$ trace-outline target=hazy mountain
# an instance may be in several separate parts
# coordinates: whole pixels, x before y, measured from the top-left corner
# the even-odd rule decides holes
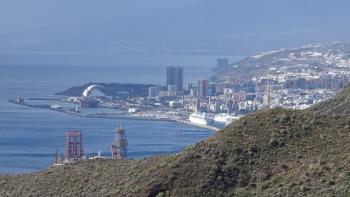
[[[140,1],[134,0],[124,1],[106,0],[102,1],[86,0],[2,0],[0,4],[0,63],[7,63],[20,62],[22,57],[24,63],[37,62],[51,63],[56,60],[64,63],[63,58],[74,59],[82,63],[88,63],[94,54],[96,59],[101,59],[117,53],[191,53],[245,55],[258,51],[278,48],[299,46],[306,43],[349,40],[350,29],[347,24],[350,16],[348,9],[350,2],[346,0],[323,1],[311,0],[291,0],[287,1],[273,0],[243,0],[239,1],[225,0],[214,1],[208,0],[156,0]]]

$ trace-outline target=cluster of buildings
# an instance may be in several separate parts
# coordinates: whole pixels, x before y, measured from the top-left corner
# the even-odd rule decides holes
[[[288,58],[278,58],[278,65],[272,64],[265,73],[259,73],[258,75],[252,76],[240,83],[235,82],[215,83],[210,83],[208,79],[199,80],[197,84],[191,84],[183,85],[183,68],[179,67],[167,67],[167,83],[165,87],[160,86],[150,87],[147,103],[156,106],[165,106],[178,112],[182,110],[188,113],[195,111],[206,112],[214,119],[216,115],[224,113],[231,114],[239,114],[243,115],[247,113],[263,109],[277,107],[295,109],[305,109],[310,107],[315,104],[334,97],[337,92],[349,82],[350,76],[350,60],[349,56],[315,52],[303,52],[297,53],[295,52],[288,54]],[[221,58],[217,60],[217,68],[227,68],[230,64],[229,60],[225,58]]]
[[[148,98],[165,97],[173,97],[190,95],[193,96],[198,96],[203,97],[210,96],[209,84],[209,80],[205,79],[201,80],[198,81],[198,85],[196,87],[192,84],[187,84],[184,88],[183,73],[183,67],[179,67],[169,66],[167,69],[166,82],[166,86],[158,86],[150,87],[149,89],[149,93]]]
[[[218,83],[213,83],[207,79],[200,80],[195,83],[184,84],[184,68],[177,66],[170,66],[166,68],[166,84],[162,85],[149,87],[147,97],[133,97],[122,100],[104,100],[98,104],[100,107],[117,108],[125,112],[124,114],[130,117],[147,118],[158,120],[170,120],[179,122],[187,122],[196,117],[204,117],[198,121],[202,123],[205,118],[207,124],[209,119],[214,121],[227,123],[227,120],[232,120],[251,112],[266,109],[279,107],[293,109],[305,109],[323,101],[334,97],[336,93],[348,83],[350,79],[350,55],[346,53],[327,49],[318,50],[313,51],[313,48],[302,49],[298,49],[267,53],[251,57],[246,63],[252,64],[250,68],[257,68],[258,72],[246,74],[239,73],[239,80],[230,80]],[[217,69],[222,70],[230,68],[245,68],[250,65],[245,65],[231,64],[227,58],[219,58],[217,61]]]

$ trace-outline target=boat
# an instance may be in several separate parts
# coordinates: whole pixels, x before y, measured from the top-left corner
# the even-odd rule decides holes
[[[225,123],[225,125],[227,125],[234,121],[235,120],[237,120],[242,117],[239,115],[231,114],[221,113],[223,114],[219,114],[214,117],[214,121],[217,122],[221,123]]]
[[[194,124],[203,125],[207,126],[211,121],[207,116],[206,113],[202,113],[194,112],[196,113],[192,113],[189,117],[189,121]]]
[[[63,108],[63,107],[57,104],[51,104],[50,107],[51,109],[58,110],[62,110]]]

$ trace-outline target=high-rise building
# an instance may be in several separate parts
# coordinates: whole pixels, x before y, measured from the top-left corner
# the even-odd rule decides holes
[[[263,97],[263,106],[264,104],[267,108],[270,104],[271,102],[271,96],[269,94],[265,94]]]
[[[199,80],[198,87],[198,94],[201,98],[202,97],[210,96],[209,87],[209,80]]]
[[[243,90],[241,90],[236,94],[237,98],[235,100],[242,102],[245,102],[247,99],[247,92]]]
[[[217,67],[219,68],[223,68],[228,66],[229,64],[229,60],[226,58],[218,58],[217,61]]]
[[[171,66],[167,67],[167,88],[170,85],[176,85],[177,89],[177,91],[183,91],[183,67],[178,67]]]
[[[149,87],[148,91],[149,89],[148,97],[153,98],[159,96],[159,94],[162,89],[162,87],[160,86],[152,86],[154,87]]]
[[[191,89],[190,92],[190,96],[194,97],[198,96],[198,90],[196,89]]]
[[[185,91],[190,92],[190,91],[192,88],[192,83],[188,83],[185,87]]]
[[[176,92],[177,90],[177,85],[168,85],[167,90],[170,92]]]
[[[198,112],[200,111],[200,100],[201,99],[197,98],[195,104],[195,111]]]

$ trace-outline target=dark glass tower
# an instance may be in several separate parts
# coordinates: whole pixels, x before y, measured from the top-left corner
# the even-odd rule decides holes
[[[170,85],[176,85],[177,87],[177,91],[183,91],[183,67],[178,67],[171,66],[167,67],[167,86]]]
[[[198,93],[200,97],[203,97],[210,96],[209,91],[209,80],[199,80],[198,87]]]

